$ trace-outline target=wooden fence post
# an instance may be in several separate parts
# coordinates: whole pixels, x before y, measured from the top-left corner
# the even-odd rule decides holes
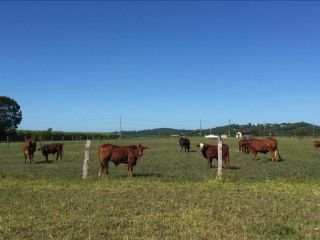
[[[219,137],[218,142],[218,168],[217,173],[216,180],[222,180],[222,147],[223,143],[221,137]]]
[[[92,141],[88,140],[87,141],[85,145],[85,154],[83,166],[83,173],[82,177],[83,179],[87,178],[88,174],[88,165],[89,157],[89,153],[91,142]]]

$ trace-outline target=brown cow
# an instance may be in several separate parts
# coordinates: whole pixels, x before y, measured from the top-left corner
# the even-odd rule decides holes
[[[43,156],[47,157],[46,158],[46,161],[48,161],[48,155],[51,154],[56,154],[56,162],[58,159],[60,155],[60,159],[62,159],[63,153],[63,144],[59,143],[55,143],[53,144],[48,144],[42,145],[40,149],[37,149],[42,152]]]
[[[25,159],[25,163],[26,165],[26,161],[29,156],[29,161],[31,165],[32,162],[34,157],[34,153],[36,150],[36,141],[33,139],[26,139],[24,144],[23,147],[23,151]]]
[[[210,145],[202,143],[199,144],[195,146],[199,147],[203,155],[203,157],[207,159],[208,161],[208,168],[212,168],[212,160],[214,159],[218,159],[218,149],[217,145]],[[223,163],[224,167],[230,167],[229,149],[228,145],[224,144],[223,143],[222,150],[222,155]]]
[[[264,153],[271,152],[271,158],[272,162],[273,160],[277,161],[282,158],[281,157],[278,150],[278,144],[276,139],[269,137],[270,138],[260,139],[254,139],[254,138],[246,140],[248,141],[248,147],[250,152],[254,155],[254,159],[256,160],[257,153]]]
[[[179,140],[179,144],[181,148],[181,153],[183,148],[185,149],[185,153],[187,150],[189,153],[190,147],[190,141],[189,139],[185,137],[181,137]]]
[[[148,148],[146,147],[145,147],[140,144],[136,145],[124,146],[120,146],[109,144],[104,144],[100,146],[99,151],[100,168],[99,175],[97,176],[101,177],[103,171],[106,169],[106,174],[109,175],[108,168],[109,161],[111,161],[116,165],[123,163],[128,164],[128,177],[132,177],[133,173],[132,175],[133,168],[136,164],[138,160],[143,154],[143,150]]]
[[[249,146],[248,139],[244,138],[240,140],[239,143],[239,152],[249,154]]]
[[[314,147],[317,151],[320,147],[320,141],[316,141],[318,140],[314,141]]]

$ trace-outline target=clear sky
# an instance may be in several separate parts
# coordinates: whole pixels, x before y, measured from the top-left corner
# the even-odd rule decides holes
[[[251,1],[159,1],[121,2],[104,1],[90,2],[80,1],[6,2],[0,1],[0,94],[14,98],[20,104],[24,118],[18,129],[27,129],[77,131],[113,131],[119,129],[119,119],[121,114],[123,130],[135,130],[162,127],[197,129],[201,118],[203,128],[226,125],[230,118],[232,123],[296,122],[301,121],[320,124],[319,92],[320,86],[320,2],[314,1],[265,1],[261,2]]]

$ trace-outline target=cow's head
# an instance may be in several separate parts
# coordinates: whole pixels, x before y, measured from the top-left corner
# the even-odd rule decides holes
[[[138,154],[139,156],[143,156],[143,151],[144,149],[148,149],[149,148],[140,144],[138,144],[137,146],[136,144]]]
[[[32,139],[27,139],[25,143],[27,145],[25,145],[28,150],[29,151],[34,153],[35,150],[36,152],[36,141]]]
[[[208,146],[206,146],[208,145],[204,143],[201,143],[196,145],[198,147],[199,147],[201,151],[206,150]]]
[[[41,151],[44,155],[47,150],[48,150],[48,146],[46,145],[41,146],[38,150],[39,151]]]

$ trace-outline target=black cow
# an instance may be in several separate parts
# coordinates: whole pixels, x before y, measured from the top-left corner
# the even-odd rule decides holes
[[[190,141],[189,139],[185,137],[181,137],[179,140],[179,144],[181,148],[181,153],[183,148],[185,149],[185,153],[187,150],[189,153],[190,147]]]

